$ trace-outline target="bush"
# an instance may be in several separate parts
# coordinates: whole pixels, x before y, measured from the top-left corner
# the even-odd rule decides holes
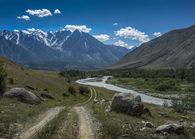
[[[80,94],[89,94],[90,91],[88,87],[85,87],[81,86],[80,88],[79,86],[79,90]]]
[[[68,89],[68,91],[69,93],[74,95],[75,93],[76,95],[76,89],[72,86],[71,85]]]
[[[0,95],[2,95],[6,90],[6,85],[7,73],[6,73],[5,69],[4,69],[2,64],[0,64]]]
[[[70,95],[68,93],[64,93],[62,94],[64,97],[68,97]]]
[[[163,91],[175,89],[174,86],[175,88],[175,82],[173,81],[164,81],[166,82],[161,82],[154,88],[159,91]]]
[[[190,98],[187,96],[185,97],[181,97],[178,99],[173,99],[171,100],[172,104],[172,107],[176,112],[181,113],[186,113],[188,111],[194,111],[194,106],[192,106],[190,102]]]
[[[48,92],[49,91],[48,88],[45,88],[44,91]]]
[[[85,77],[85,72],[78,70],[66,70],[59,72],[59,75],[66,78],[70,79],[71,78],[78,78]]]
[[[13,78],[9,78],[9,83],[13,85],[14,83],[14,79]]]
[[[67,83],[71,84],[72,80],[71,82],[71,79],[67,79]]]

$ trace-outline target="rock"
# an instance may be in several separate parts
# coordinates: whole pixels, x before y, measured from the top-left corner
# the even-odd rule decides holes
[[[154,128],[155,127],[153,123],[149,122],[145,122],[145,125],[143,126],[150,128]]]
[[[182,123],[185,121],[182,119],[180,119],[179,122]]]
[[[111,108],[110,110],[109,108],[104,111],[106,112],[111,112]]]
[[[99,103],[99,100],[98,99],[94,99],[93,102],[95,103]]]
[[[168,118],[169,117],[166,113],[162,112],[159,112],[159,116],[166,117]]]
[[[185,116],[179,116],[183,119],[189,119],[189,116],[187,115]]]
[[[195,123],[192,123],[191,126],[191,128],[195,128]]]
[[[111,106],[111,110],[118,112],[120,112],[128,114],[135,116],[141,116],[144,112],[144,107],[140,96],[135,96],[129,93],[121,93],[114,95],[114,96],[112,100]]]
[[[137,95],[138,96],[135,96],[134,100],[138,102],[141,102],[141,96]]]
[[[101,99],[101,103],[102,101],[103,103],[107,101],[105,99]]]
[[[152,115],[149,109],[145,107],[144,108],[143,112],[144,110],[144,114],[148,114],[149,116],[153,116]]]
[[[140,131],[144,131],[152,129],[148,127],[144,127],[140,129]]]
[[[23,88],[14,88],[12,89],[11,89],[3,94],[4,97],[11,98],[17,98],[19,101],[30,104],[37,104],[41,102],[39,101],[41,101],[39,97],[36,96],[36,95],[29,91]]]
[[[47,98],[50,99],[54,99],[54,97],[47,92],[43,92],[42,94],[41,92],[41,97]]]
[[[170,133],[173,132],[177,134],[183,134],[184,132],[184,127],[182,125],[175,123],[167,123],[169,124],[165,124],[157,127],[156,130],[157,133],[161,133],[166,132]]]

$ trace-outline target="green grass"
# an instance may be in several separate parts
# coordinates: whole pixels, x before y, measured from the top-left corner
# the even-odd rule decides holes
[[[188,115],[187,117],[179,113],[174,112],[172,109],[153,105],[149,104],[144,104],[150,111],[152,115],[153,116],[145,115],[144,115],[140,117],[135,117],[124,114],[113,112],[105,112],[106,108],[111,104],[108,102],[106,102],[101,105],[102,104],[95,104],[91,103],[89,106],[92,110],[93,111],[93,115],[99,120],[102,125],[101,128],[102,135],[100,137],[103,139],[107,138],[110,139],[117,139],[124,135],[132,139],[148,139],[152,138],[151,135],[153,135],[155,131],[155,129],[143,131],[139,130],[144,126],[140,123],[143,121],[148,121],[152,122],[156,126],[163,124],[168,121],[178,121],[182,119],[189,121],[195,121],[195,116],[191,115]],[[114,92],[101,88],[96,88],[96,89],[98,93],[98,99],[105,98],[103,99],[111,101],[113,94],[114,96]],[[181,139],[185,138],[186,139],[192,139],[195,135],[192,128],[185,128],[185,135],[178,135],[172,134],[168,137],[170,138]],[[165,117],[160,115],[162,112],[165,113]]]
[[[53,139],[62,138],[69,139],[73,139],[77,138],[78,131],[78,118],[76,114],[76,113],[71,110],[67,108],[64,110],[55,118],[49,123],[47,124],[45,128],[34,137],[34,139]]]
[[[61,122],[65,120],[65,115],[66,117],[67,110],[63,110],[61,113],[50,122],[47,124],[45,128],[34,137],[34,139],[47,139],[52,137],[52,135],[56,134],[58,129],[59,129],[59,126]]]
[[[78,116],[75,112],[75,111],[71,109],[70,108],[66,114],[64,114],[64,115],[62,119],[61,118],[61,122],[58,126],[58,130],[57,133],[52,136],[51,139],[76,139],[78,135],[79,129],[78,120]]]
[[[150,78],[146,79],[142,78],[114,78],[110,80],[108,80],[108,84],[109,83],[120,86],[126,88],[138,90],[151,93],[168,94],[189,94],[193,96],[195,96],[195,85],[184,80],[169,78]]]

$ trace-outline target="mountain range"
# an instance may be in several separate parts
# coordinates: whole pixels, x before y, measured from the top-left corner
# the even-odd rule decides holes
[[[37,29],[29,29],[27,30],[16,30],[12,31],[4,30],[0,31],[0,56],[6,57],[16,62],[33,68],[50,69],[76,68],[81,69],[93,69],[111,65],[115,63],[130,51],[126,48],[112,45],[106,45],[99,41],[89,34],[81,31],[76,30],[72,32],[66,30],[62,30],[54,32],[45,32],[41,30]]]
[[[153,69],[174,68],[194,68],[195,66],[195,26],[192,26],[187,28],[174,30],[167,33],[146,43],[145,43],[138,47],[134,50],[130,52],[119,61],[118,63],[111,67],[111,68],[116,69],[140,68],[149,69]]]

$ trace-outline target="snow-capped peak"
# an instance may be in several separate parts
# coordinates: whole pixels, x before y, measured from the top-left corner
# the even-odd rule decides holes
[[[30,32],[26,30],[22,30],[23,33],[30,35],[31,33]]]

